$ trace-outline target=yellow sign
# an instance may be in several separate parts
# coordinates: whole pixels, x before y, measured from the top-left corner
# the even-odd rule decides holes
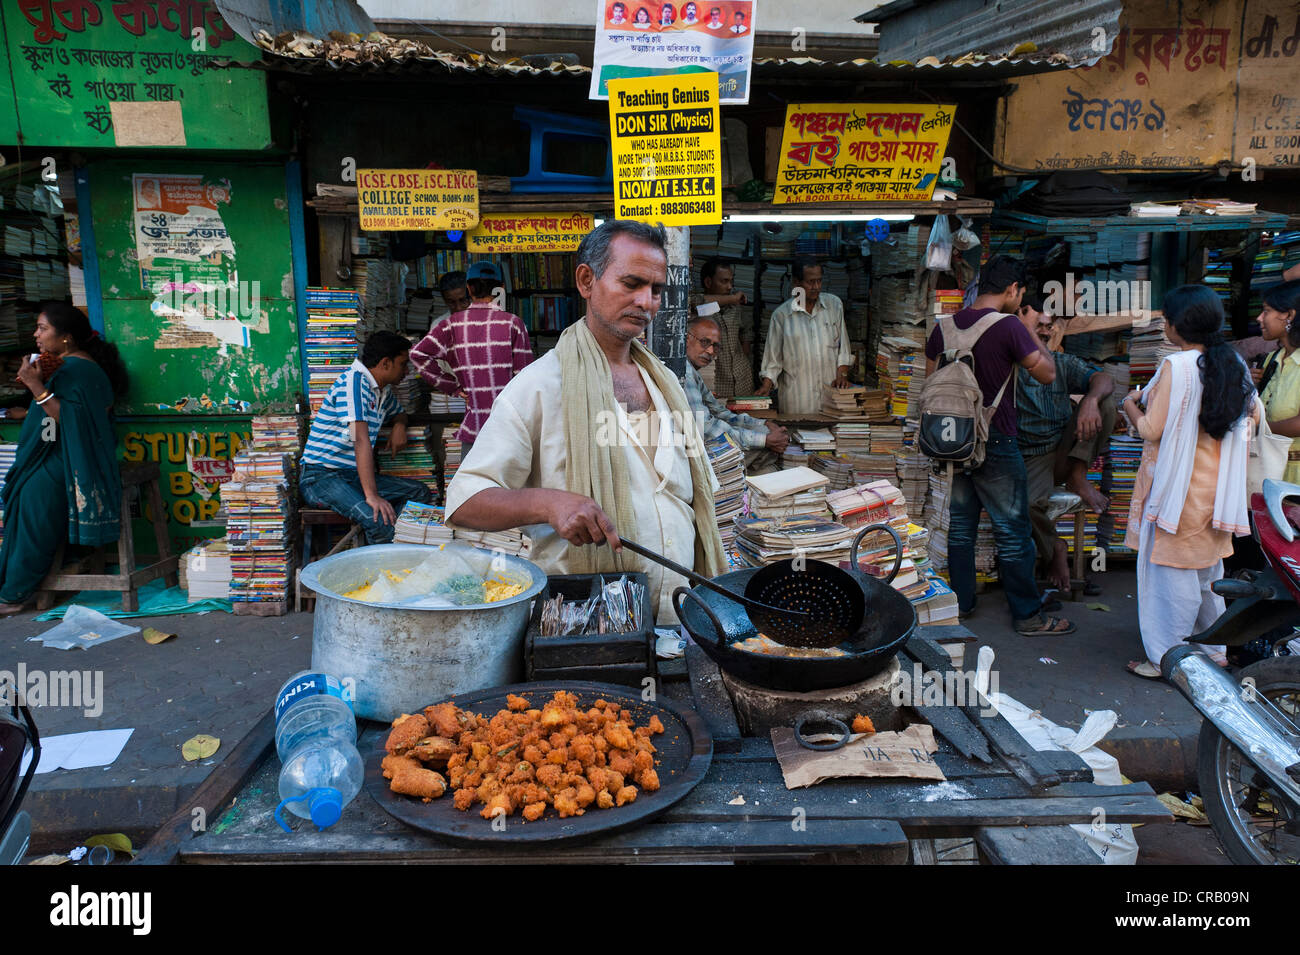
[[[637,79],[609,80],[608,89],[617,217],[675,226],[719,224],[722,220],[721,177],[721,149],[718,101],[718,74],[711,72]]]
[[[846,201],[930,200],[941,167],[955,115],[955,106],[926,104],[791,104],[787,107],[773,204]]]
[[[473,170],[423,169],[367,169],[357,171],[358,201],[361,229],[365,231],[399,231],[462,230],[472,228],[479,221],[477,172]]]
[[[583,238],[594,229],[594,218],[591,214],[578,212],[538,212],[540,213],[491,214],[481,216],[479,225],[466,234],[468,253],[495,254],[518,252],[547,252],[560,253],[576,251]]]

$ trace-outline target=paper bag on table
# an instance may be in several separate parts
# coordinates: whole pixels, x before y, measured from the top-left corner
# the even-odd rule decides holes
[[[887,731],[870,734],[853,734],[846,745],[836,750],[820,751],[808,749],[798,743],[791,728],[779,727],[771,729],[773,745],[788,789],[807,787],[836,777],[865,777],[869,778],[900,777],[943,781],[947,778],[930,756],[937,750],[932,727],[926,724],[914,724],[900,732]]]

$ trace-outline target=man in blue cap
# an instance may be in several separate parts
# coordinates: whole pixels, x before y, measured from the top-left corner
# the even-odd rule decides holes
[[[467,412],[457,436],[467,453],[487,418],[496,396],[515,375],[532,361],[531,341],[521,320],[498,305],[497,292],[503,279],[498,268],[493,262],[481,261],[472,264],[465,274],[472,301],[469,307],[434,325],[429,332],[410,352],[410,363],[429,384],[443,393],[465,397]],[[445,362],[451,371],[444,370],[439,363]]]

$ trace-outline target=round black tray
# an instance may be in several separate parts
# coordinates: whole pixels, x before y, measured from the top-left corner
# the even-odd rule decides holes
[[[504,818],[504,829],[493,829],[492,821],[480,817],[481,804],[463,812],[454,808],[451,791],[431,802],[393,793],[381,770],[387,732],[379,733],[364,754],[366,769],[364,788],[385,811],[406,824],[452,842],[480,846],[496,844],[537,844],[600,836],[634,827],[657,817],[687,795],[705,777],[712,760],[712,738],[704,722],[693,710],[679,710],[663,702],[644,702],[638,690],[595,682],[545,681],[472,691],[447,698],[461,708],[489,716],[506,707],[506,694],[523,696],[539,709],[560,690],[576,694],[581,708],[588,708],[599,698],[613,702],[630,711],[637,726],[658,715],[666,731],[651,738],[656,747],[656,768],[662,788],[652,793],[639,790],[635,803],[602,811],[591,807],[584,815],[561,819],[551,807],[541,819],[528,823],[518,814]]]

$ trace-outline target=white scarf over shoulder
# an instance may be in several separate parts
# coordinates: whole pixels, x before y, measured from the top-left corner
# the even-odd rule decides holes
[[[1176,533],[1190,484],[1200,427],[1199,423],[1203,386],[1198,360],[1201,352],[1189,348],[1166,357],[1142,394],[1145,404],[1162,375],[1170,379],[1169,407],[1144,516],[1169,534]],[[1246,481],[1247,461],[1252,421],[1249,414],[1244,414],[1224,435],[1221,443],[1212,526],[1239,536],[1249,533]]]

